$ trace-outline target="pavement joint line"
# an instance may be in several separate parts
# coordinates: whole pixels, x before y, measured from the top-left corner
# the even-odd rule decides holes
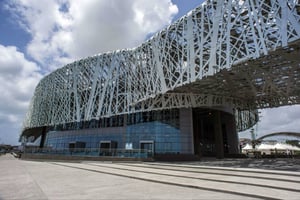
[[[173,164],[157,163],[147,163],[147,165],[153,165],[164,166],[181,167],[197,169],[199,168],[200,169],[219,170],[232,171],[246,172],[249,173],[258,173],[267,174],[278,175],[291,176],[295,177],[296,176],[300,177],[300,173],[295,172],[291,172],[295,174],[293,174],[289,173],[292,171],[286,172],[269,172],[272,170],[266,170],[258,169],[260,170],[254,169],[243,169],[228,167],[221,167],[213,166],[209,167],[205,166],[190,166],[178,164]]]
[[[287,182],[300,183],[300,181],[292,180],[288,179],[276,178],[265,177],[257,176],[243,175],[231,174],[227,174],[216,172],[218,173],[208,172],[202,172],[198,171],[193,173],[210,174],[216,175],[231,176],[241,177],[250,178],[265,179],[270,180],[274,180]],[[174,171],[191,172],[191,171],[179,169],[169,169],[167,170]],[[146,168],[161,169],[165,169],[160,167],[145,166],[145,167]],[[124,164],[122,165],[126,165],[130,166],[130,164]],[[136,166],[139,167],[144,167],[144,166]],[[282,174],[277,174],[280,175],[284,175]],[[242,172],[244,171],[240,171],[238,172]],[[254,172],[252,171],[252,173],[256,173]],[[198,168],[193,168],[196,169]],[[235,170],[230,170],[233,171]],[[171,164],[170,166],[172,166]],[[208,167],[207,169],[209,169]],[[273,175],[275,175],[274,173]]]
[[[202,166],[198,165],[192,166],[194,165],[180,164],[173,164],[157,163],[153,163],[143,162],[142,164],[138,163],[134,163],[135,164],[151,166],[164,166],[168,167],[169,166],[175,168],[180,168],[201,169],[207,170],[218,171],[218,170],[227,171],[246,173],[263,174],[278,175],[278,176],[282,175],[283,176],[300,177],[300,172],[290,171],[280,172],[273,170],[262,169],[254,168],[249,169],[237,167],[236,168],[230,167],[209,166]],[[124,165],[129,164],[127,165],[134,164],[132,163],[119,163]]]
[[[251,194],[225,190],[219,189],[215,189],[197,186],[193,185],[183,184],[158,180],[149,179],[137,177],[126,175],[109,172],[105,172],[97,170],[82,168],[84,167],[70,166],[65,164],[59,163],[52,163],[52,164],[66,167],[83,170],[99,173],[111,175],[128,178],[145,181],[163,184],[169,185],[173,185],[175,186],[191,188],[209,191],[224,193],[236,195],[240,196],[244,196],[254,198],[264,199],[273,200],[281,200],[278,198],[273,198],[260,195]]]
[[[43,196],[43,199],[47,200],[48,199],[49,199],[42,188],[40,186],[37,182],[36,179],[32,178],[32,180],[34,184],[38,189]],[[27,169],[28,168],[23,166],[24,170],[25,168],[27,172],[31,177],[33,177],[31,172]]]
[[[33,185],[34,185],[35,189],[39,190],[35,192],[35,194],[39,194],[42,196],[39,196],[39,199],[47,200],[49,199],[45,192],[44,191],[40,186],[36,180],[35,177],[34,179],[32,174],[26,165],[23,164],[25,163],[20,162],[19,163],[23,170],[27,172],[27,173],[30,177]],[[0,200],[2,200],[1,195],[0,193]],[[14,198],[13,198],[11,199],[16,199]],[[15,157],[14,159],[16,159]]]
[[[130,169],[126,169],[117,167],[113,167],[111,166],[107,167],[102,165],[101,166],[96,164],[87,164],[90,165],[100,167],[111,168],[128,171],[139,172],[150,174],[162,175],[167,176],[183,178],[187,178],[191,179],[200,180],[210,181],[217,182],[229,183],[234,184],[247,185],[259,187],[263,187],[276,189],[289,191],[296,192],[300,192],[300,190],[296,189],[279,187],[275,186],[266,185],[250,183],[245,183],[234,181],[219,180],[206,178],[199,178],[187,176],[175,175],[162,173],[154,172],[147,172],[139,170]],[[166,170],[168,169],[164,169],[162,170]],[[191,172],[189,173],[193,173],[195,172]]]

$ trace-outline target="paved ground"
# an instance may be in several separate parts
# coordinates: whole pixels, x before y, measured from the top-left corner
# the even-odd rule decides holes
[[[8,154],[0,157],[0,199],[6,200],[17,199],[56,199],[151,199],[300,199],[300,183],[299,160],[286,159],[276,160],[208,160],[200,162],[168,163],[121,163],[99,162],[41,162],[18,160]],[[267,168],[273,170],[260,169],[258,168]]]
[[[278,159],[270,158],[267,158],[263,159],[227,159],[221,160],[211,159],[207,159],[200,162],[193,162],[187,163],[191,165],[210,166],[228,167],[237,168],[249,168],[258,169],[277,170],[292,171],[296,171],[300,172],[300,159],[284,158],[276,158]]]

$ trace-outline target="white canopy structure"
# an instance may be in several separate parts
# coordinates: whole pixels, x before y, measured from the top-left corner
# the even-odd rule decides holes
[[[278,144],[274,145],[274,149],[281,150],[287,150],[300,151],[300,148],[296,146],[293,146],[289,144],[281,143],[276,143]]]
[[[275,145],[267,144],[261,143],[263,144],[260,144],[257,148],[257,150],[268,150],[275,149]]]
[[[284,154],[288,155],[292,154],[296,151],[300,151],[300,148],[296,146],[293,146],[289,144],[283,143],[278,143],[274,145],[261,143],[256,149],[256,150],[261,152],[263,154],[272,154],[272,152],[276,154]]]
[[[253,149],[252,145],[251,145],[247,143],[245,146],[245,147],[242,148],[242,153],[247,153],[252,151]]]
[[[246,144],[245,147],[242,148],[242,150],[252,150],[253,149],[251,145],[250,144]]]

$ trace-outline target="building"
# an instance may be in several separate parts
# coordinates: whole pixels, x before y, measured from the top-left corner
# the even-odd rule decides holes
[[[139,46],[133,49],[118,50],[93,56],[76,61],[56,70],[42,79],[36,88],[25,122],[21,138],[41,138],[40,147],[50,147],[54,149],[95,149],[103,150],[103,155],[107,153],[112,154],[112,149],[123,149],[130,150],[141,149],[157,154],[187,154],[223,157],[227,154],[239,154],[239,145],[237,132],[252,127],[258,120],[257,109],[300,103],[299,92],[299,49],[300,27],[299,4],[295,1],[271,0],[267,1],[257,0],[255,5],[249,0],[233,1],[207,1]]]

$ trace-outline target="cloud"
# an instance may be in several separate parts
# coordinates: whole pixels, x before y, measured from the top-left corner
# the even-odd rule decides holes
[[[258,128],[262,130],[260,130],[262,135],[274,132],[288,131],[295,132],[300,132],[299,130],[300,118],[299,119],[300,113],[300,105],[295,105],[293,106],[286,106],[278,108],[268,109],[262,110],[261,117],[261,121],[258,125]]]
[[[41,78],[40,70],[37,64],[33,62],[26,59],[23,53],[18,51],[16,47],[12,46],[6,46],[0,45],[0,94],[0,136],[10,130],[5,127],[10,127],[21,130],[21,126],[26,112],[28,108],[29,102],[33,94],[35,87]],[[17,138],[20,131],[14,133],[14,138]]]
[[[299,128],[300,120],[300,105],[294,105],[292,106],[285,106],[277,108],[271,108],[260,110],[261,111],[260,116],[260,122],[254,127],[256,132],[258,138],[259,137],[268,134],[278,132],[300,132],[300,126]],[[246,131],[240,133],[240,137],[244,137],[251,138],[250,130],[246,130]]]
[[[131,48],[140,44],[149,34],[158,31],[163,27],[171,23],[173,17],[178,13],[178,9],[176,5],[172,4],[171,0],[128,0],[124,1],[116,0],[91,0],[87,1],[75,0],[64,0],[48,1],[42,2],[38,0],[27,0],[25,1],[18,1],[8,2],[7,9],[14,13],[17,19],[24,29],[31,34],[32,39],[27,46],[27,54],[40,64],[46,70],[51,71],[64,65],[76,59],[118,49]]]
[[[26,47],[26,52],[20,52],[15,46],[4,46],[0,44],[0,90],[1,94],[0,99],[0,134],[1,142],[12,143],[16,143],[18,136],[21,131],[21,125],[28,107],[30,99],[33,95],[34,89],[42,76],[76,59],[118,49],[135,47],[145,40],[149,33],[153,33],[159,30],[163,27],[171,23],[173,17],[177,14],[178,10],[177,6],[172,4],[171,0],[128,0],[124,1],[116,0],[91,0],[87,1],[77,0],[54,0],[50,1],[30,0],[10,1],[6,0],[2,6],[11,13],[12,20],[31,36],[31,38]],[[2,140],[7,137],[6,141]]]

